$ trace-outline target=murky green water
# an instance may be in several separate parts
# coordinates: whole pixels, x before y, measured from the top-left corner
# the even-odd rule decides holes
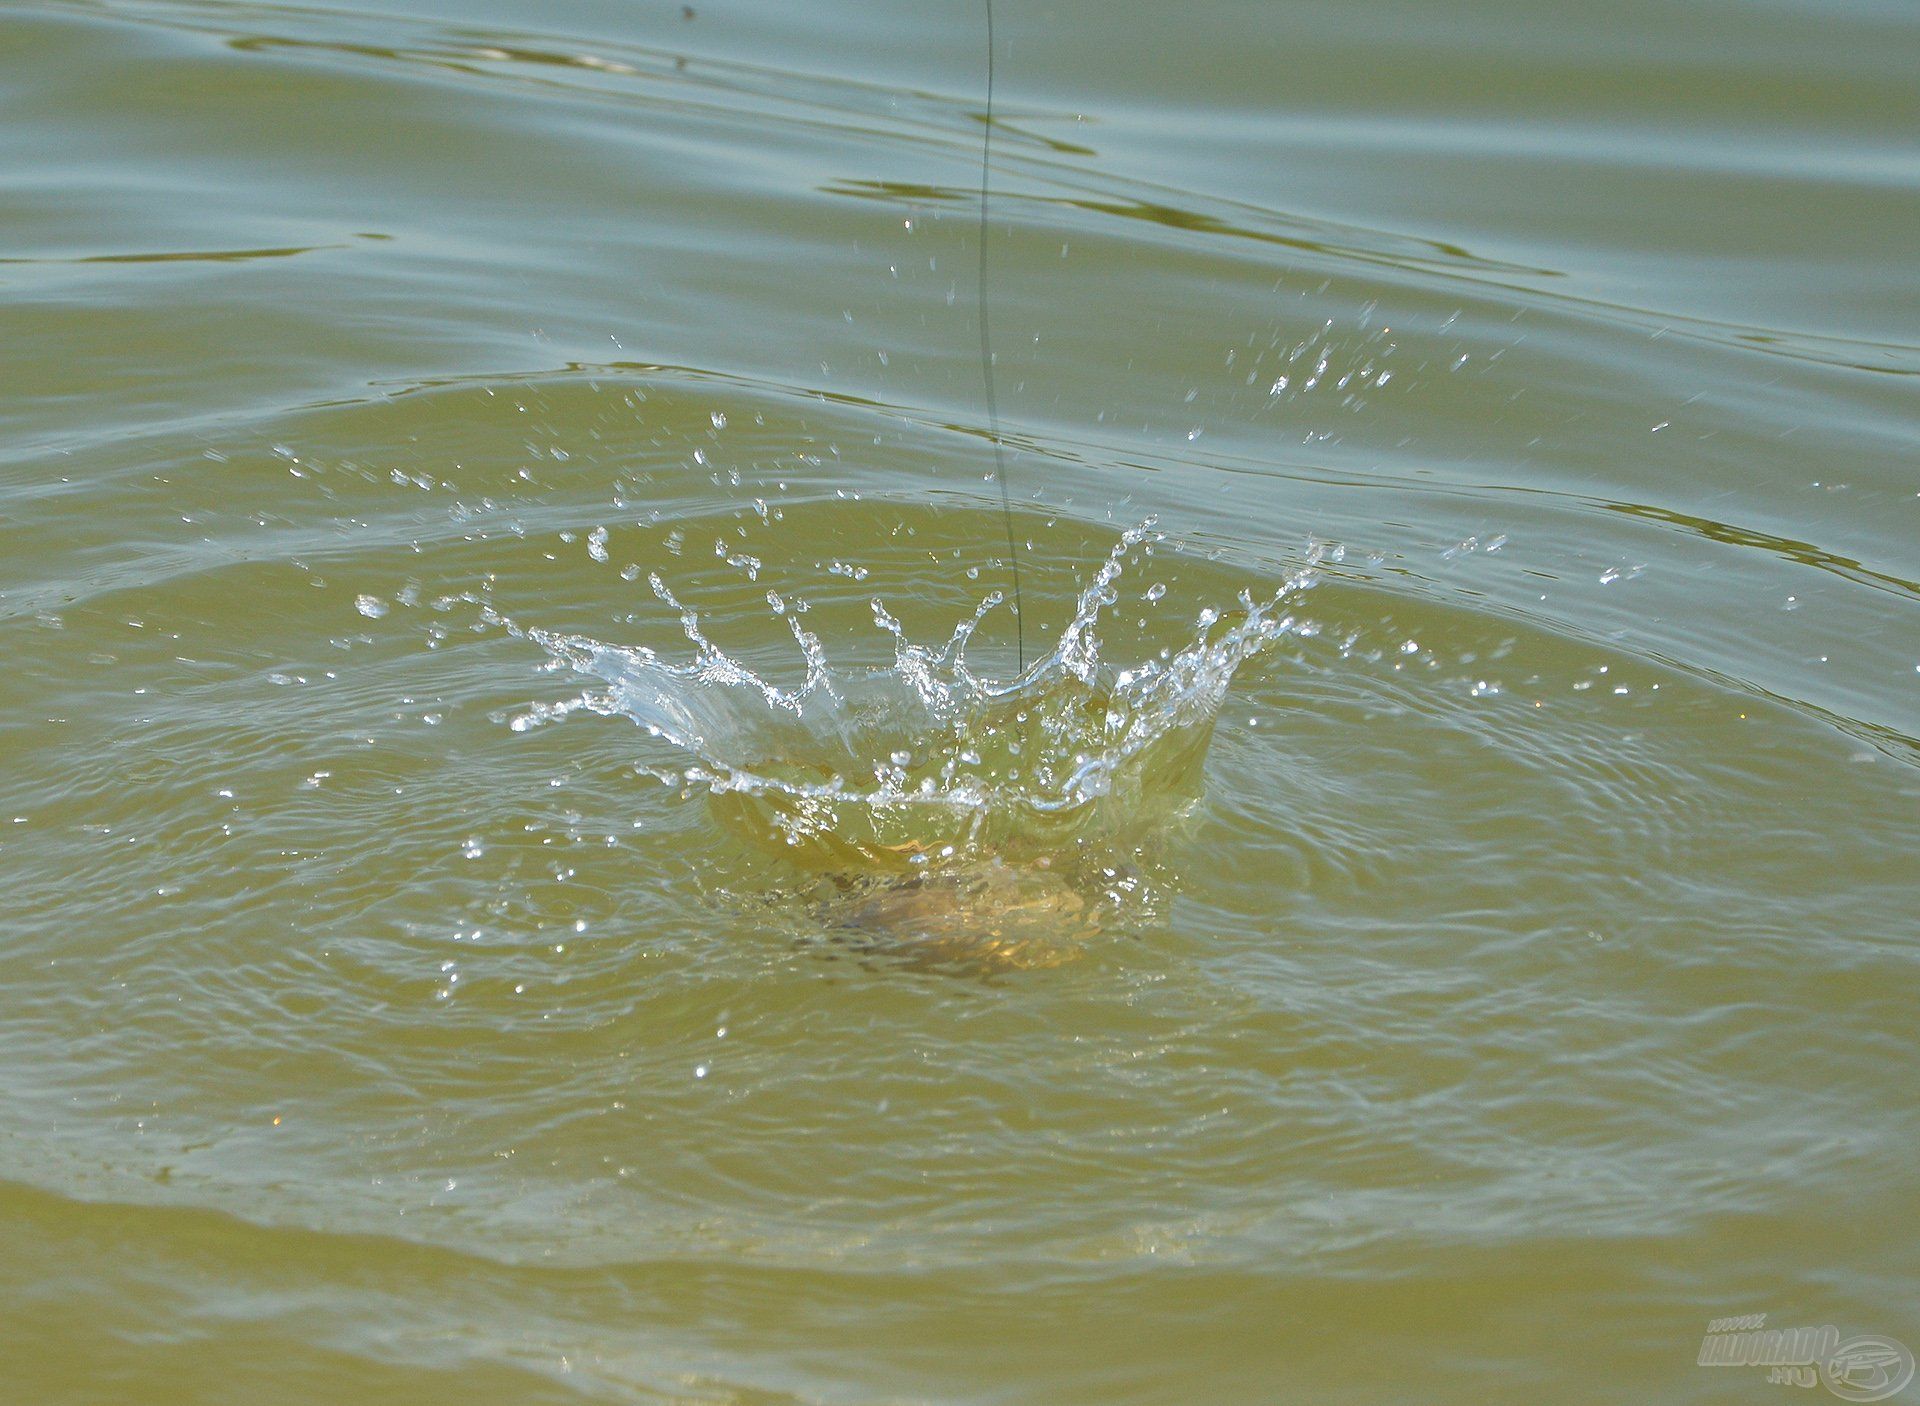
[[[1530,5],[1000,4],[992,317],[1031,654],[1050,652],[1122,531],[1157,518],[1112,588],[1097,670],[1046,674],[1018,727],[858,708],[896,653],[870,602],[931,648],[1008,579],[973,321],[983,57],[978,5],[413,1],[374,6],[24,2],[0,10],[0,1367],[19,1402],[1747,1401],[1770,1398],[1765,1369],[1696,1366],[1708,1320],[1742,1312],[1920,1343],[1915,1019],[1920,957],[1920,14],[1876,0]],[[1137,786],[1047,810],[1129,725],[1120,671],[1176,658],[1203,607],[1268,600],[1316,561],[1280,630]],[[733,765],[787,783],[993,792],[992,825],[850,800],[792,846],[763,794],[722,785]],[[724,657],[786,699],[806,689],[801,627],[837,671],[837,704],[708,714],[691,749],[639,725],[721,697],[652,574]],[[678,681],[658,696],[578,672],[563,636],[653,655]],[[991,689],[1015,671],[1011,611],[987,612],[966,656]]]

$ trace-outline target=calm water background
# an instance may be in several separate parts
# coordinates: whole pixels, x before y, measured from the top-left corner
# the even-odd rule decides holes
[[[1003,573],[972,321],[983,42],[978,5],[445,1],[349,6],[11,1],[0,13],[0,1366],[23,1401],[1754,1401],[1764,1373],[1693,1365],[1707,1319],[1742,1312],[1920,1341],[1915,1003],[1920,972],[1920,10],[1888,0],[1153,5],[1001,1],[993,314],[1033,630],[1045,639],[1119,529],[1155,512],[1172,538],[1157,558],[1182,607],[1277,583],[1317,539],[1342,551],[1308,608],[1322,628],[1248,668],[1227,708],[1163,917],[1061,969],[971,980],[855,958],[765,899],[779,868],[642,769],[675,759],[621,718],[513,732],[510,716],[578,688],[475,609],[671,650],[678,635],[642,574],[657,569],[743,657],[798,670],[766,590],[802,593],[836,658],[881,661],[867,597],[941,634]]]

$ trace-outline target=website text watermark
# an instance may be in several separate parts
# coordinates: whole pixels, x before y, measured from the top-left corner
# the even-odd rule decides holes
[[[1767,1368],[1769,1382],[1810,1388],[1823,1383],[1833,1395],[1850,1402],[1875,1402],[1889,1399],[1903,1390],[1914,1378],[1915,1354],[1898,1340],[1878,1335],[1856,1335],[1845,1339],[1833,1325],[1779,1329],[1766,1327],[1766,1313],[1713,1319],[1709,1323],[1696,1360],[1700,1366]]]

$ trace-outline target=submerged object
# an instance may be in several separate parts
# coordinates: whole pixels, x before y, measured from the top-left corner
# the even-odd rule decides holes
[[[813,896],[811,907],[823,928],[859,950],[922,967],[994,972],[1058,966],[1076,956],[1108,924],[1111,906],[1044,861],[1018,867],[996,858],[913,874],[839,874]]]

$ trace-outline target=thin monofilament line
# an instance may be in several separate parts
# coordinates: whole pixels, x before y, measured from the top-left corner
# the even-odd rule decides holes
[[[985,0],[986,34],[986,110],[984,123],[979,211],[977,317],[985,401],[1001,503],[1008,553],[1016,628],[1018,670],[1024,672],[1024,619],[1022,605],[1019,556],[1015,535],[1006,467],[998,419],[987,296],[990,166],[994,116],[994,41],[992,0]]]

